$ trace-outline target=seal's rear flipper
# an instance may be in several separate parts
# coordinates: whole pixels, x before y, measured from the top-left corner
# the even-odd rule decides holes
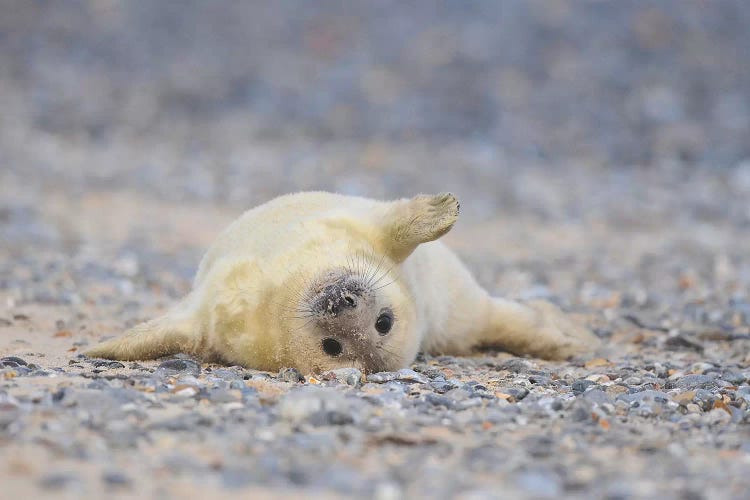
[[[497,298],[491,298],[487,325],[480,334],[477,344],[482,347],[498,347],[517,355],[530,355],[544,359],[563,360],[576,355],[594,351],[601,341],[594,334],[582,325],[576,323],[552,303],[540,300],[523,303]]]
[[[419,244],[435,240],[447,233],[453,226],[458,218],[460,205],[456,197],[450,193],[443,193],[436,195],[420,195],[410,199],[397,202],[390,208],[383,223],[385,231],[383,242],[386,250],[396,262],[401,262],[407,258]]]
[[[195,353],[201,341],[199,331],[189,317],[180,317],[173,312],[133,327],[122,336],[105,342],[84,353],[89,357],[122,360],[140,360],[153,359],[181,352],[186,353]]]

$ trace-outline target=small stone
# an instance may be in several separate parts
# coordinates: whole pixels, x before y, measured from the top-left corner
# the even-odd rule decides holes
[[[600,389],[592,388],[583,393],[583,397],[597,404],[597,405],[610,404],[612,403],[612,401],[608,394]]]
[[[122,473],[118,471],[110,471],[103,473],[102,478],[103,482],[108,486],[112,488],[129,488],[132,484],[132,480],[128,477]]]
[[[626,394],[630,391],[626,386],[618,384],[611,385],[605,388],[605,392],[611,397],[615,398],[622,394]]]
[[[66,487],[76,480],[76,477],[70,474],[62,473],[53,473],[43,477],[39,482],[40,487],[44,489],[51,490],[57,490],[62,489]]]
[[[596,358],[588,360],[584,364],[585,369],[592,369],[592,368],[609,366],[611,363],[607,359],[601,358]]]
[[[686,391],[679,394],[672,396],[673,401],[684,407],[691,403],[695,397],[695,391]]]
[[[574,394],[581,394],[585,391],[587,387],[594,385],[593,381],[582,379],[580,379],[573,382],[571,386],[571,390],[572,390]]]
[[[396,380],[397,374],[393,372],[379,372],[377,373],[370,374],[366,377],[368,382],[377,383],[384,383]]]
[[[104,360],[96,359],[91,361],[95,368],[106,369],[116,369],[125,368],[124,364],[118,361],[110,360]]]
[[[688,412],[693,413],[699,413],[702,411],[701,410],[700,406],[694,403],[686,404],[686,408]]]
[[[705,362],[698,362],[691,365],[690,370],[694,373],[705,374],[716,369],[715,365]]]
[[[353,422],[352,412],[349,404],[343,395],[331,388],[325,388],[317,386],[304,385],[293,389],[282,397],[278,405],[279,414],[283,419],[296,424],[307,420],[315,426],[327,425],[341,425]]]
[[[725,371],[720,378],[723,380],[731,383],[734,385],[739,385],[745,382],[747,378],[743,373],[731,371]]]
[[[157,368],[155,374],[163,376],[172,376],[178,374],[188,374],[194,376],[198,376],[201,372],[201,368],[198,362],[191,359],[179,358],[172,359],[162,362]]]
[[[400,369],[396,375],[396,379],[403,382],[407,382],[425,384],[429,384],[429,379],[423,375],[413,370],[409,369]]]
[[[632,406],[636,404],[641,405],[648,403],[668,404],[671,400],[668,394],[660,391],[648,390],[630,394],[623,394],[618,396],[618,400],[622,400],[628,402]]]
[[[717,389],[717,383],[713,376],[703,375],[686,375],[670,383],[668,388],[687,389],[696,389],[700,388],[705,389]]]
[[[518,486],[534,498],[558,498],[562,492],[560,482],[557,476],[551,472],[545,471],[528,471],[522,473],[517,480]]]
[[[235,402],[241,399],[242,395],[240,391],[226,389],[218,387],[213,387],[208,390],[208,399],[213,403],[228,403]]]
[[[284,368],[280,370],[278,375],[278,379],[287,382],[296,384],[305,381],[305,377],[295,368]]]
[[[524,373],[533,368],[534,366],[531,362],[525,359],[519,358],[512,358],[514,359],[509,359],[501,363],[498,367],[499,370],[506,370],[515,373]]]
[[[670,350],[691,350],[700,353],[704,353],[704,347],[684,334],[678,333],[679,334],[668,337],[664,343],[665,347]]]
[[[455,402],[450,398],[443,395],[432,393],[427,393],[425,396],[425,401],[426,401],[434,406],[441,406],[446,408],[451,409],[455,407]]]
[[[24,366],[28,366],[27,362],[20,358],[15,356],[7,356],[9,357],[4,357],[0,359],[0,368],[8,367],[13,368]]]
[[[718,424],[726,424],[732,421],[732,415],[726,411],[722,409],[717,408],[709,411],[705,414],[705,418],[707,418],[710,423],[715,425]]]
[[[212,375],[218,378],[228,381],[242,380],[242,375],[235,370],[223,368],[213,370]]]
[[[11,396],[0,393],[0,430],[4,430],[20,417],[21,411],[18,401]]]
[[[714,407],[714,401],[715,403],[720,396],[716,395],[709,391],[704,389],[699,389],[695,391],[694,402],[700,405],[704,411],[708,411]]]
[[[334,426],[351,424],[355,421],[350,413],[336,410],[323,410],[325,411],[320,411],[313,414],[307,419],[309,423],[317,427],[334,425]]]
[[[530,392],[528,389],[524,388],[511,387],[501,388],[500,392],[506,394],[510,395],[514,401],[520,401],[527,397]]]
[[[331,371],[335,379],[340,383],[355,387],[361,385],[362,377],[362,372],[355,368],[340,368]]]
[[[432,381],[431,386],[435,392],[439,394],[443,394],[448,391],[457,387],[449,381]]]

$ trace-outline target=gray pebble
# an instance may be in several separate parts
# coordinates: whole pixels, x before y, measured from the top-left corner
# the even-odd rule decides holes
[[[595,385],[595,383],[589,380],[584,379],[580,379],[573,382],[571,386],[571,390],[572,390],[574,394],[581,394],[590,386]]]
[[[529,389],[524,388],[512,387],[499,388],[499,392],[511,395],[515,401],[520,401],[527,397],[530,393]]]
[[[434,391],[439,394],[442,394],[456,387],[452,382],[442,380],[444,381],[434,381],[430,384]]]
[[[296,384],[305,381],[305,377],[295,368],[284,368],[280,370],[278,375],[278,379],[287,382]]]
[[[40,487],[47,490],[57,490],[65,488],[77,481],[77,477],[75,475],[67,473],[51,473],[41,478],[39,482]]]
[[[199,363],[191,359],[178,358],[164,361],[156,369],[155,375],[160,376],[173,376],[179,374],[188,374],[194,376],[198,376],[201,372],[201,368]]]
[[[453,409],[457,403],[452,399],[440,394],[430,393],[425,394],[425,401],[429,403],[434,406],[440,406],[449,409]]]
[[[429,383],[429,379],[423,375],[411,369],[400,369],[396,374],[396,379],[403,382],[410,382],[414,383],[427,384]]]
[[[648,403],[668,404],[671,400],[668,394],[660,391],[648,390],[629,394],[623,394],[617,397],[617,401],[624,401],[632,405],[636,403],[640,405]]]
[[[721,379],[729,382],[734,385],[739,385],[743,383],[747,380],[747,377],[742,373],[734,371],[726,371],[722,374]]]
[[[705,375],[686,375],[668,384],[668,388],[674,388],[686,390],[702,388],[707,389],[713,389],[717,388],[717,382],[713,376]]]
[[[7,357],[0,358],[0,368],[6,367],[10,368],[14,368],[24,366],[28,366],[27,362],[20,358],[15,356],[9,356]]]
[[[374,383],[383,383],[395,380],[397,376],[396,372],[379,372],[377,373],[372,373],[367,376],[367,381]]]
[[[102,369],[116,369],[125,368],[124,364],[118,361],[110,360],[97,359],[91,361],[94,367]]]
[[[278,413],[283,419],[296,424],[309,420],[315,425],[335,425],[341,423],[349,423],[347,415],[351,416],[351,408],[345,397],[340,393],[330,388],[311,386],[301,386],[288,392],[281,400],[278,405]]]
[[[561,485],[558,477],[550,471],[528,471],[520,474],[517,480],[518,486],[528,494],[532,498],[558,498],[561,493]]]
[[[355,368],[340,368],[332,371],[331,373],[333,374],[337,381],[343,384],[356,387],[361,385],[362,377],[362,372]]]
[[[132,485],[132,480],[127,476],[121,472],[117,471],[110,471],[103,473],[102,480],[108,487],[115,488],[130,488]]]
[[[512,358],[501,363],[496,367],[500,370],[507,370],[516,373],[524,373],[532,369],[534,365],[529,361],[525,359],[521,358]]]
[[[226,368],[220,368],[212,371],[212,375],[219,378],[230,381],[240,380],[244,379],[243,378],[242,374],[234,370]]]
[[[583,397],[597,404],[598,405],[611,404],[612,400],[608,394],[604,390],[593,388],[588,390],[583,393]]]

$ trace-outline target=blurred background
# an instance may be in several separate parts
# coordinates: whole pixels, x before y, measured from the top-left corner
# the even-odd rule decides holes
[[[315,189],[386,198],[449,190],[461,196],[464,218],[457,229],[459,251],[472,254],[475,267],[505,256],[516,267],[537,256],[592,267],[582,248],[611,257],[602,267],[656,266],[646,254],[663,253],[666,266],[691,243],[690,257],[708,266],[694,273],[714,273],[717,252],[736,264],[744,252],[742,235],[750,225],[750,10],[744,0],[579,2],[566,0],[449,2],[348,1],[276,2],[108,0],[4,0],[0,17],[0,234],[16,268],[33,249],[49,248],[73,255],[140,255],[140,263],[155,262],[148,251],[167,257],[147,271],[171,268],[187,283],[202,250],[223,225],[242,210],[289,191]],[[520,288],[552,280],[535,271]]]

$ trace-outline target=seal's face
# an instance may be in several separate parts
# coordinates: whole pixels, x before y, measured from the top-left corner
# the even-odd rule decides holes
[[[373,372],[394,370],[402,367],[415,355],[418,346],[412,331],[414,319],[413,301],[407,298],[405,289],[396,276],[386,272],[379,275],[373,271],[354,271],[350,266],[328,271],[314,279],[303,294],[297,311],[296,322],[290,337],[290,343],[294,345],[295,363],[301,370],[308,372],[320,372],[342,367],[355,367],[365,372]]]

